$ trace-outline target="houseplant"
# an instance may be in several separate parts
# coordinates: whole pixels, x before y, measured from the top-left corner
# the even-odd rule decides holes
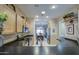
[[[7,14],[3,12],[0,12],[0,35],[2,33],[3,29],[3,24],[7,19]]]

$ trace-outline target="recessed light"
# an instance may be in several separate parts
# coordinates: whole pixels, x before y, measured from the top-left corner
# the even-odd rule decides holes
[[[41,14],[45,14],[45,11],[42,11]]]
[[[57,7],[54,5],[50,8],[55,9]]]
[[[49,16],[46,16],[47,19]]]

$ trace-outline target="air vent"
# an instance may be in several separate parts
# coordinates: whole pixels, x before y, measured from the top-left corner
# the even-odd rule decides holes
[[[34,7],[39,7],[39,5],[37,4],[35,4]]]

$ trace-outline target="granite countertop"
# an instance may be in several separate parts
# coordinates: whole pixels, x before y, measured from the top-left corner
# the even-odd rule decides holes
[[[7,39],[10,38],[17,37],[18,34],[20,38],[21,37],[29,35],[33,35],[33,33],[26,33],[18,32],[20,33],[16,33],[8,34],[2,34],[3,37]]]
[[[11,33],[13,34],[4,34],[0,35],[2,36],[6,39],[16,37],[17,36],[16,33]]]
[[[21,37],[29,35],[33,35],[33,33],[18,33],[19,37]]]

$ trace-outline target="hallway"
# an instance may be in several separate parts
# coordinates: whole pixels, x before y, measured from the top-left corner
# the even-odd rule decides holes
[[[5,4],[1,4],[0,7],[0,55],[78,55],[79,53],[79,15],[78,17],[79,13],[79,5],[77,4],[54,4],[56,5],[50,4]]]

